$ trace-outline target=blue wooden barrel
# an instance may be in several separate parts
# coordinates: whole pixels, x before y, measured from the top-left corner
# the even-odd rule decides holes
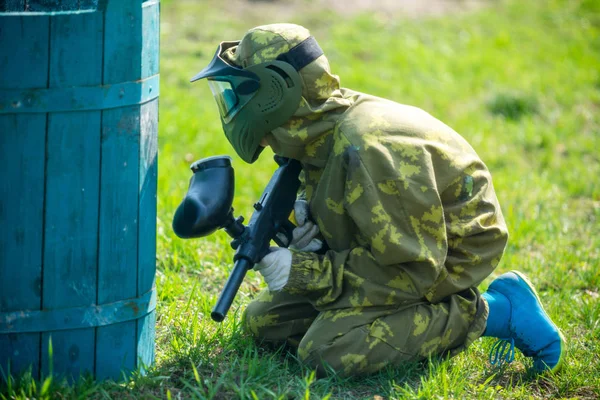
[[[131,371],[153,362],[156,294],[154,289],[156,236],[157,136],[159,80],[158,69],[159,1],[125,0],[7,0],[0,3],[0,368],[5,372],[18,373],[31,366],[34,377],[45,376],[52,367],[55,374],[75,377],[90,372],[100,379],[121,377],[121,371]]]

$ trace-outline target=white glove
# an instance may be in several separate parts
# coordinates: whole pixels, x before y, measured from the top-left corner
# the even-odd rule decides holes
[[[270,291],[279,291],[287,284],[290,274],[292,259],[292,255],[289,249],[278,247],[270,247],[270,252],[254,266],[254,270],[258,271],[263,277]]]
[[[293,237],[289,247],[296,250],[306,252],[316,252],[321,248],[323,244],[321,240],[316,238],[320,231],[318,226],[311,221],[307,221],[303,224],[295,228],[292,233]]]
[[[288,247],[296,250],[306,252],[317,252],[323,245],[322,241],[316,238],[320,231],[318,225],[308,219],[309,211],[309,205],[307,201],[303,200],[297,200],[294,205],[294,212],[296,221],[298,225],[292,232],[292,240]],[[277,236],[281,239],[285,236],[284,235]],[[287,242],[287,239],[282,241]]]
[[[296,200],[294,204],[294,212],[296,221],[298,225],[299,226],[303,226],[308,219],[309,211],[309,205],[307,201],[305,200]]]

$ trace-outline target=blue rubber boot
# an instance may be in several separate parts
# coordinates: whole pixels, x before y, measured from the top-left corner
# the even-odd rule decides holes
[[[556,372],[561,368],[566,354],[566,340],[558,328],[546,313],[534,288],[525,275],[517,271],[512,271],[502,275],[493,281],[489,287],[487,292],[482,295],[488,303],[490,311],[484,336],[492,336],[501,339],[494,346],[490,354],[490,361],[493,365],[513,361],[515,345],[526,356],[533,358],[533,368],[538,373],[549,371]]]

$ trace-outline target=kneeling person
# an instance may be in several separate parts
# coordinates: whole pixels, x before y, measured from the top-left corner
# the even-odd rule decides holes
[[[192,79],[207,79],[217,102],[226,136],[241,158],[252,164],[267,145],[277,154],[302,162],[304,184],[295,208],[298,225],[290,248],[274,248],[256,267],[270,287],[249,304],[244,320],[249,331],[258,338],[275,343],[288,343],[297,347],[300,359],[323,372],[329,367],[345,375],[361,374],[443,353],[457,354],[482,335],[498,337],[532,358],[537,372],[559,369],[566,344],[560,332],[543,309],[533,287],[521,272],[508,272],[494,281],[486,293],[480,294],[476,287],[497,267],[509,237],[488,170],[470,145],[455,131],[422,110],[340,87],[319,45],[304,27],[287,24],[274,24],[250,29],[240,42],[222,42],[211,64]],[[324,242],[328,250],[318,251]]]

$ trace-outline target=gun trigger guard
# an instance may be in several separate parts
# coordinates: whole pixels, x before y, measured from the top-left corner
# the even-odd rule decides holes
[[[291,221],[287,220],[285,220],[279,228],[278,233],[284,234],[287,240],[287,243],[282,243],[282,242],[279,238],[275,239],[275,242],[281,247],[288,247],[291,243],[293,239],[293,231],[296,227]]]
[[[275,242],[279,247],[283,247],[287,248],[288,244],[281,241],[277,236],[274,238],[273,239]]]

